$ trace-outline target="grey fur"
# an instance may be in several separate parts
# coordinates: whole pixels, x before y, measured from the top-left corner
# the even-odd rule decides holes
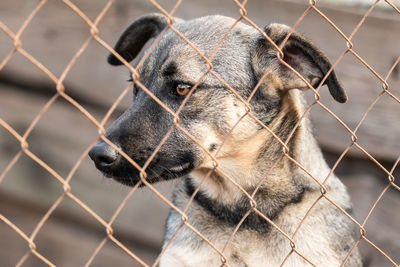
[[[247,197],[225,175],[225,173],[251,195],[260,181],[265,179],[254,198],[260,211],[291,237],[310,207],[321,195],[319,184],[288,158],[293,158],[322,183],[330,171],[312,133],[309,119],[303,119],[295,131],[294,127],[305,110],[305,103],[300,91],[308,88],[302,80],[278,60],[276,50],[257,30],[240,22],[224,41],[212,60],[213,71],[236,91],[242,98],[247,99],[261,79],[265,76],[250,102],[251,112],[285,142],[288,138],[289,154],[285,156],[281,145],[268,131],[249,116],[245,116],[231,133],[232,128],[247,111],[245,106],[224,83],[208,72],[190,97],[179,116],[181,125],[218,159],[218,169],[213,171],[214,163],[204,150],[185,134],[175,127],[173,117],[135,84],[135,102],[107,131],[106,137],[119,147],[140,165],[144,164],[167,132],[172,128],[172,133],[146,170],[148,182],[154,182],[182,177],[174,193],[173,202],[181,211],[206,174],[212,171],[187,211],[188,223],[199,231],[219,249],[223,248],[237,223],[252,207]],[[185,85],[193,86],[209,69],[202,57],[169,28],[139,70],[139,81],[172,110],[176,111],[185,98],[176,94],[175,87]],[[323,197],[314,207],[295,236],[296,249],[318,266],[339,266],[355,243],[355,228],[353,222]],[[230,266],[279,266],[291,250],[290,241],[274,227],[253,211],[247,218],[224,252]],[[219,255],[201,238],[187,227],[183,227],[173,240],[172,238],[183,222],[180,214],[171,209],[166,226],[165,244],[172,242],[160,262],[160,266],[217,266],[221,264]],[[308,40],[295,31],[284,47],[284,60],[303,76],[312,86],[317,86],[331,68],[330,61]],[[208,58],[215,48],[233,23],[233,19],[221,16],[209,16],[187,21],[176,19],[173,26],[180,32]],[[136,57],[146,42],[160,33],[169,24],[163,15],[151,14],[135,20],[118,40],[115,50],[129,62]],[[116,156],[105,143],[101,142],[89,153],[98,168],[117,181],[132,186],[140,181],[139,172],[120,155]],[[346,210],[351,210],[351,203],[345,187],[335,175],[331,175],[325,185],[330,199]],[[291,29],[281,24],[271,24],[264,29],[266,33],[279,46]],[[346,96],[333,71],[325,81],[332,95],[338,102],[346,102]],[[286,261],[286,266],[305,266],[309,264],[295,253]],[[356,248],[346,266],[361,266],[361,260]],[[122,63],[112,54],[108,60],[114,66]],[[263,74],[274,65],[268,75]]]

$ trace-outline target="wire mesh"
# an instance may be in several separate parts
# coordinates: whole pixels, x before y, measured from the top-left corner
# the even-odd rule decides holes
[[[381,1],[377,0],[368,10],[350,35],[346,35],[328,16],[318,8],[317,1],[310,1],[309,5],[293,26],[289,35],[281,45],[277,46],[248,15],[246,8],[247,0],[241,2],[234,0],[240,14],[208,58],[174,26],[173,16],[183,1],[177,1],[172,10],[167,11],[157,2],[153,0],[147,1],[168,19],[168,25],[155,40],[137,66],[133,67],[114,51],[112,47],[101,38],[99,24],[109,11],[115,0],[109,0],[93,21],[75,4],[68,0],[63,0],[64,5],[72,10],[86,23],[90,30],[90,35],[72,58],[60,76],[56,75],[25,49],[21,39],[25,30],[38,13],[49,1],[41,0],[15,33],[6,24],[0,21],[0,28],[13,43],[13,48],[0,63],[0,72],[16,54],[23,56],[54,83],[56,89],[51,97],[31,123],[22,136],[6,121],[0,118],[0,125],[20,143],[21,149],[0,174],[0,183],[4,180],[24,154],[28,156],[50,174],[63,187],[63,192],[54,202],[31,233],[24,232],[9,218],[0,213],[0,219],[27,242],[29,249],[20,259],[16,266],[22,266],[29,257],[33,256],[49,266],[56,265],[44,254],[38,252],[36,236],[63,201],[68,198],[81,207],[90,216],[101,224],[106,234],[92,254],[88,256],[86,266],[90,266],[106,243],[112,242],[141,265],[150,266],[119,240],[114,234],[114,223],[128,202],[141,185],[145,185],[160,199],[181,216],[182,221],[180,226],[169,242],[164,247],[153,264],[155,267],[183,227],[189,228],[213,249],[221,257],[221,266],[231,266],[225,254],[225,251],[247,217],[253,212],[259,215],[289,241],[290,251],[281,264],[285,265],[289,258],[296,254],[315,267],[313,260],[302,254],[295,241],[296,235],[309,214],[322,199],[327,200],[350,219],[360,230],[360,237],[350,250],[342,265],[346,264],[354,250],[363,241],[378,251],[394,266],[400,266],[389,255],[368,238],[365,224],[386,192],[391,188],[400,191],[400,187],[395,182],[394,171],[400,160],[400,156],[389,171],[365,149],[358,142],[357,131],[378,102],[385,94],[400,104],[400,99],[391,92],[388,79],[399,64],[400,56],[396,59],[386,76],[379,75],[356,51],[353,39],[367,18],[380,2],[384,2],[399,14],[399,9],[389,0]],[[281,140],[268,126],[264,124],[253,114],[249,103],[265,76],[255,88],[248,99],[244,99],[225,81],[213,69],[212,60],[226,38],[235,28],[239,22],[245,22],[260,32],[277,50],[279,61],[298,75],[314,93],[315,100],[301,116],[301,120],[317,105],[333,117],[351,135],[352,143],[347,146],[334,165],[332,170],[322,182],[291,156],[288,144],[299,124],[294,128],[287,140]],[[145,92],[174,118],[174,124],[161,141],[142,167],[118,147],[105,137],[105,125],[124,97],[131,89],[131,84],[127,87],[109,109],[103,119],[99,121],[77,101],[70,96],[64,86],[65,79],[79,58],[88,48],[92,42],[96,42],[118,58],[132,74],[133,83]],[[212,153],[181,125],[179,115],[189,99],[206,75],[213,75],[241,101],[246,108],[246,112],[237,122],[225,139],[229,136],[240,121],[247,117],[254,119],[263,128],[273,135],[284,151],[252,193],[248,192],[239,184],[221,169],[216,156],[223,145],[225,140],[216,152]],[[341,36],[347,47],[341,54],[325,77],[330,73],[345,56],[352,55],[363,64],[382,85],[383,89],[377,96],[354,129],[350,127],[325,105],[321,101],[319,91],[322,84],[315,88],[283,60],[282,48],[290,36],[310,12],[315,12],[324,20]],[[131,189],[114,213],[110,220],[105,220],[71,191],[70,181],[90,150],[98,140],[102,140],[115,149],[130,163],[140,171],[141,181]],[[192,88],[176,112],[172,111],[156,96],[140,82],[138,70],[145,60],[152,52],[155,46],[166,34],[167,30],[171,30],[198,54],[207,66],[207,70]],[[98,130],[99,136],[80,156],[66,177],[59,174],[30,149],[28,138],[43,117],[59,98],[64,99],[85,116]],[[199,146],[212,160],[214,167],[204,177],[183,210],[177,207],[147,180],[146,170],[163,145],[176,128]],[[297,227],[294,234],[288,234],[258,209],[254,197],[269,174],[283,158],[288,159],[302,170],[320,186],[321,194],[315,201]],[[237,187],[249,200],[252,206],[234,229],[225,245],[220,249],[188,222],[187,212],[200,188],[213,172],[217,172]],[[358,221],[330,198],[326,184],[332,174],[351,148],[356,148],[386,173],[388,177],[387,184],[371,208],[363,221]]]

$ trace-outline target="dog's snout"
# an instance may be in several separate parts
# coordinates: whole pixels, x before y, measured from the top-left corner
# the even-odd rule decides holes
[[[117,151],[106,143],[100,142],[102,143],[98,143],[90,150],[89,155],[90,157],[95,163],[98,168],[105,169],[113,167],[116,163],[119,155]]]

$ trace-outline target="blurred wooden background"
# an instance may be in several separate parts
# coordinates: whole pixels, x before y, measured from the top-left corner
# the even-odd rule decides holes
[[[97,128],[73,106],[60,98],[43,117],[28,139],[30,150],[65,178],[82,153],[98,138]],[[48,1],[22,34],[22,47],[59,77],[73,56],[90,35],[90,28],[78,15],[60,1]],[[105,229],[78,205],[66,198],[46,223],[35,240],[39,252],[59,266],[82,266],[105,236]],[[63,192],[62,185],[27,156],[23,156],[13,168],[0,185],[0,212],[29,235],[52,204]],[[57,91],[50,79],[23,57],[17,53],[0,73],[0,116],[22,135],[43,106]],[[107,51],[94,40],[73,67],[65,81],[66,92],[100,120],[127,85],[128,70],[112,67],[106,64]],[[170,208],[146,188],[135,193],[114,224],[115,234],[121,242],[151,265],[160,250],[166,217]],[[373,11],[353,39],[354,50],[384,78],[400,53],[400,17],[384,3]],[[336,72],[349,96],[349,103],[339,104],[333,101],[324,87],[321,91],[322,101],[353,130],[382,89],[382,83],[360,62],[350,53],[337,65]],[[385,94],[369,114],[357,133],[358,143],[389,170],[400,155],[400,104]],[[387,183],[387,175],[361,152],[352,148],[340,164],[336,172],[348,186],[353,200],[356,219],[362,222]],[[87,156],[71,180],[72,192],[104,219],[108,221],[130,189],[102,177]],[[366,224],[367,237],[399,264],[400,260],[400,192],[390,189],[384,196]],[[158,10],[146,0],[117,0],[99,25],[100,36],[112,46],[124,28],[136,17]],[[308,6],[308,1],[253,0],[246,5],[248,16],[260,26],[275,22],[293,25]],[[351,136],[336,120],[320,107],[316,106],[311,111],[317,136],[332,166],[351,141]],[[346,41],[319,15],[311,11],[297,29],[312,39],[334,63],[346,49]],[[221,14],[239,18],[239,9],[233,1],[184,0],[175,15],[187,19],[212,14]],[[317,5],[348,37],[373,1],[359,6],[333,5],[331,0]],[[4,223],[0,222],[0,266],[13,266],[29,249],[27,243]],[[0,4],[0,20],[15,33],[39,1],[3,0]],[[95,259],[93,266],[140,266],[112,242],[108,242]],[[20,148],[20,144],[5,129],[0,127],[0,174]],[[382,255],[363,241],[361,246],[366,266],[392,266]],[[73,1],[93,20],[108,1],[102,0]],[[0,61],[4,59],[13,48],[13,43],[5,33],[0,30]],[[390,91],[400,98],[400,78],[398,67],[389,79]],[[174,182],[155,186],[165,195],[170,196]],[[114,119],[129,105],[130,99],[128,95],[113,115]],[[24,266],[45,266],[34,257],[30,257]],[[174,3],[164,0],[159,3],[169,11]],[[310,104],[314,96],[309,92]],[[399,175],[398,168],[394,174]]]

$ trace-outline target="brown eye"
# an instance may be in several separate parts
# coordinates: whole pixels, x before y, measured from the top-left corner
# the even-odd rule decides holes
[[[191,86],[183,84],[178,84],[176,87],[176,91],[178,95],[183,96],[184,96],[190,91],[191,87]]]

